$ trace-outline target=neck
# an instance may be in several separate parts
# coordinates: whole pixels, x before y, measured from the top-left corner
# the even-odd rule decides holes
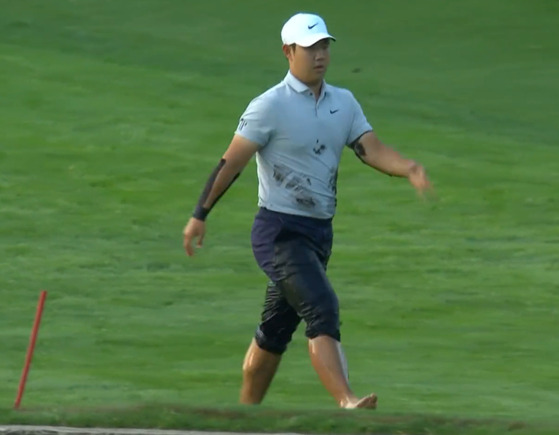
[[[291,71],[291,74],[301,82],[307,86],[313,93],[317,101],[319,99],[321,91],[323,84],[323,80],[308,82],[302,79],[296,74]]]
[[[319,83],[313,84],[307,84],[307,85],[311,90],[315,96],[315,97],[317,100],[319,99],[323,83],[321,80]]]

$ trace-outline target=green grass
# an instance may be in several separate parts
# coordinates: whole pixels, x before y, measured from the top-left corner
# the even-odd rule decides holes
[[[24,405],[32,409],[88,409],[174,403],[187,409],[232,407],[237,402],[241,361],[258,320],[266,280],[253,261],[248,234],[256,207],[256,177],[253,162],[210,216],[205,246],[193,260],[183,255],[181,232],[208,175],[228,143],[244,108],[253,97],[282,79],[287,67],[280,50],[279,31],[284,20],[299,9],[319,11],[336,37],[327,81],[353,90],[381,139],[426,165],[437,189],[438,202],[422,203],[405,183],[370,171],[347,151],[341,163],[334,253],[329,271],[341,303],[344,341],[356,393],[378,392],[381,406],[370,423],[408,416],[445,421],[525,421],[538,427],[556,423],[559,404],[559,335],[557,331],[559,272],[558,128],[559,110],[559,4],[542,0],[344,2],[305,2],[126,0],[0,0],[0,398],[0,408],[9,409],[15,397],[39,290],[48,289],[49,295]],[[265,403],[275,413],[336,409],[307,362],[304,334],[298,331]],[[52,420],[4,411],[5,420]],[[194,419],[176,423],[208,427]],[[278,428],[290,429],[278,416]],[[145,424],[160,424],[155,416]],[[399,431],[396,424],[382,430]]]
[[[371,416],[370,412],[361,410],[352,412],[317,410],[295,411],[280,411],[266,407],[254,409],[236,407],[204,408],[188,408],[177,406],[152,405],[129,408],[105,408],[82,410],[76,408],[64,411],[53,409],[38,411],[0,411],[0,417],[4,422],[13,423],[24,421],[28,424],[38,423],[43,424],[88,427],[104,426],[132,428],[145,427],[165,429],[192,427],[205,430],[247,431],[277,433],[365,434],[430,435],[435,433],[441,435],[500,435],[511,432],[517,435],[551,435],[557,433],[558,427],[548,423],[536,425],[519,421],[510,421],[495,419],[462,419],[439,417],[428,415]]]

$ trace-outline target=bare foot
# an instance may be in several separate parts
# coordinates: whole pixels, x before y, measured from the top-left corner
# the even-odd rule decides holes
[[[353,402],[349,402],[347,405],[343,406],[346,409],[355,409],[359,408],[364,409],[376,409],[377,405],[378,397],[373,393]]]

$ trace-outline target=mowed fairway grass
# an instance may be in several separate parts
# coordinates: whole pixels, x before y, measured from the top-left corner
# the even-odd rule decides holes
[[[353,91],[382,140],[427,166],[438,198],[421,202],[405,180],[390,178],[365,167],[347,149],[340,167],[334,251],[328,272],[340,298],[343,340],[349,361],[351,382],[358,395],[377,391],[381,404],[372,419],[387,416],[426,415],[448,418],[521,420],[538,424],[556,424],[559,404],[559,3],[545,0],[398,1],[264,1],[81,0],[0,0],[0,409],[12,407],[40,289],[50,291],[24,402],[26,408],[109,407],[156,404],[212,408],[236,406],[242,359],[258,321],[267,280],[253,261],[249,232],[257,206],[257,181],[253,161],[209,217],[205,245],[192,260],[183,253],[181,232],[209,175],[229,142],[243,110],[252,98],[284,78],[287,68],[278,34],[284,21],[299,9],[320,12],[338,41],[332,45],[332,64],[326,80]],[[298,330],[262,409],[290,411],[336,410],[309,364],[303,329]]]

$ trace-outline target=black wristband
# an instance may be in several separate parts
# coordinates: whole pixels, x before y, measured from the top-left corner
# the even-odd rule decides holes
[[[197,219],[203,221],[205,221],[210,211],[210,210],[205,208],[200,205],[197,205],[194,211],[192,216]]]

